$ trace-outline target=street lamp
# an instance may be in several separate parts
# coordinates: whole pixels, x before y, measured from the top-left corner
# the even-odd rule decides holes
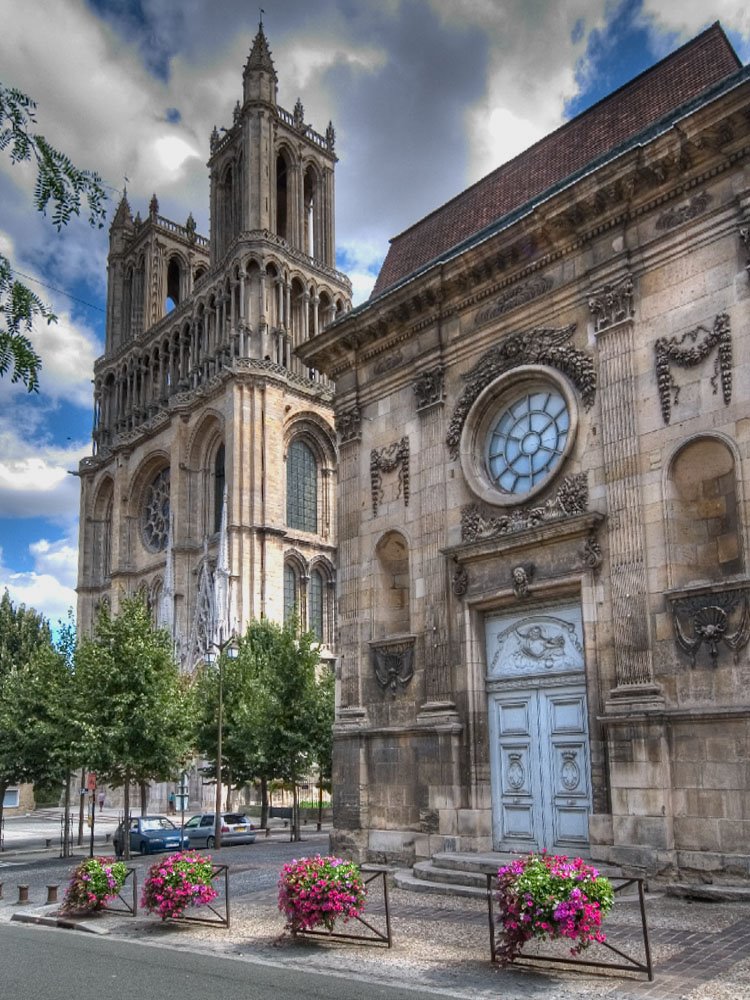
[[[215,849],[221,849],[221,830],[222,766],[223,695],[223,671],[224,657],[231,659],[236,659],[239,653],[236,636],[233,632],[227,640],[214,643],[210,643],[205,655],[205,661],[210,665],[216,664],[218,668],[218,701],[217,726],[216,780],[215,821]]]

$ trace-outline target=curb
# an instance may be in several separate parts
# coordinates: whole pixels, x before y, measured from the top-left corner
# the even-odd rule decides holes
[[[80,931],[102,935],[108,935],[110,932],[108,928],[79,922],[72,919],[51,915],[45,915],[37,913],[19,913],[14,913],[10,918],[11,922],[40,925]]]

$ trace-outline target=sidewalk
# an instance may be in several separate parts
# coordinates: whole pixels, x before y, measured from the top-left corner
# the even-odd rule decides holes
[[[750,902],[693,902],[652,891],[647,894],[646,905],[655,979],[651,984],[644,975],[548,965],[504,968],[491,965],[487,909],[484,900],[422,895],[389,887],[393,948],[373,943],[327,940],[321,937],[293,938],[284,933],[284,920],[277,907],[276,877],[285,860],[325,850],[325,837],[314,835],[295,845],[278,837],[262,838],[239,858],[234,847],[218,852],[215,861],[229,865],[231,926],[227,928],[182,922],[164,922],[140,910],[136,917],[111,912],[72,922],[79,927],[152,946],[221,955],[252,962],[377,981],[390,986],[418,986],[467,1000],[615,1000],[750,1000]],[[640,921],[637,902],[618,902],[605,927],[610,943],[633,955],[640,955]],[[6,894],[0,908],[0,919],[55,921],[56,906],[19,906],[15,901],[17,878],[12,867],[6,869]],[[385,917],[381,890],[374,886],[365,916],[372,925],[383,930]],[[340,928],[347,933],[369,933],[359,923],[351,922]],[[134,860],[140,882],[152,858]],[[36,900],[45,898],[38,889]]]

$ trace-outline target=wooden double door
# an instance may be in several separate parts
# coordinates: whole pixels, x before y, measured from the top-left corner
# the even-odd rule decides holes
[[[591,806],[591,789],[587,709],[585,686],[582,680],[578,683],[567,683],[548,686],[537,683],[492,692],[489,698],[494,840],[495,850],[545,850],[563,853],[584,850],[588,847],[588,818]]]

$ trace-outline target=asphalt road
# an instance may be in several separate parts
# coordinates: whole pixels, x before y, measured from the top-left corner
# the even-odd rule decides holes
[[[375,984],[359,979],[355,975],[323,974],[306,970],[301,971],[254,961],[176,951],[163,947],[74,932],[65,933],[47,928],[5,924],[0,926],[0,996],[9,1000],[130,1000],[137,998],[200,1000],[241,997],[245,1000],[301,1000],[402,1000],[431,1000],[450,997],[451,993]]]

